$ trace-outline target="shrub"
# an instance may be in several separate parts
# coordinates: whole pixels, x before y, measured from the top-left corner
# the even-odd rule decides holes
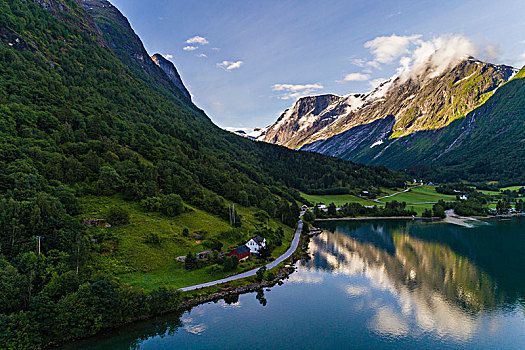
[[[275,279],[275,275],[274,273],[270,271],[270,273],[269,271],[266,275],[266,280],[269,281],[273,281]]]
[[[160,244],[160,238],[158,234],[156,233],[148,233],[144,239],[144,242],[150,244]]]
[[[257,282],[262,282],[264,278],[266,270],[266,268],[267,267],[263,266],[256,272],[256,274],[255,278]]]
[[[106,216],[106,220],[113,226],[117,226],[122,225],[129,224],[130,220],[130,216],[128,212],[124,209],[120,207],[111,207],[108,211]]]

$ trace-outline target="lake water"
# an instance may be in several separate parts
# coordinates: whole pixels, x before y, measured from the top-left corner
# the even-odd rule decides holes
[[[472,228],[465,228],[448,224],[435,224],[416,221],[368,221],[326,222],[319,225],[326,231],[310,240],[310,260],[297,262],[297,271],[283,284],[263,293],[253,293],[196,307],[191,311],[125,327],[94,339],[70,345],[70,349],[305,349],[319,348],[430,349],[456,348],[525,349],[525,219],[513,219],[505,221],[495,221]]]

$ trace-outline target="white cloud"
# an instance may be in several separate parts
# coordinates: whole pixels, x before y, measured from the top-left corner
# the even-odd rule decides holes
[[[373,89],[377,88],[380,84],[386,81],[388,79],[382,78],[379,78],[371,80],[368,82],[370,87]]]
[[[428,41],[419,40],[416,47],[408,58],[403,57],[400,62],[401,66],[397,69],[399,74],[404,79],[416,77],[424,74],[426,77],[431,78],[438,76],[447,69],[455,65],[467,57],[477,55],[478,51],[473,43],[467,38],[461,35],[444,35]]]
[[[201,58],[205,58],[208,56],[206,54],[202,53],[201,53],[197,55],[197,57]]]
[[[164,58],[169,60],[169,59],[173,58],[173,55],[169,54],[165,54],[167,55],[163,55]]]
[[[359,67],[364,67],[366,63],[366,61],[362,59],[356,58],[354,59],[352,59],[352,64]]]
[[[198,47],[194,46],[186,46],[182,49],[185,51],[193,51],[198,49]]]
[[[401,15],[403,13],[400,11],[396,11],[398,12],[392,13],[386,16],[387,19],[393,18],[393,17]]]
[[[209,41],[205,38],[197,35],[187,40],[186,41],[187,44],[195,44],[204,45],[209,44]]]
[[[316,90],[322,89],[325,87],[321,85],[316,83],[314,84],[276,84],[272,86],[272,90],[281,92],[285,93],[278,98],[285,100],[292,99],[297,99],[305,96]]]
[[[312,90],[325,88],[322,85],[318,84],[307,84],[303,85],[297,84],[276,84],[271,88],[275,91],[283,91],[287,90],[291,91],[295,91]]]
[[[490,62],[494,62],[497,61],[501,54],[501,50],[499,46],[500,45],[489,45],[485,47],[483,57],[486,61]]]
[[[370,79],[370,75],[361,73],[350,73],[345,76],[343,80],[344,82],[351,81],[365,81]]]
[[[227,60],[217,63],[217,66],[224,69],[229,71],[230,70],[236,69],[241,67],[241,66],[244,62],[240,60],[238,61],[232,62],[234,61],[226,61]]]
[[[402,55],[409,53],[409,45],[420,38],[422,35],[400,36],[393,34],[394,35],[388,36],[377,37],[374,39],[365,43],[364,47],[370,50],[374,57],[374,61],[369,62],[368,65],[376,66],[380,63],[384,64],[387,63],[392,63],[394,60]]]

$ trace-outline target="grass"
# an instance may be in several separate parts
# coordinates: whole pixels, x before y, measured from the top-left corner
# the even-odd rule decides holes
[[[449,201],[455,201],[456,197],[453,195],[446,195],[437,193],[435,189],[438,186],[431,186],[426,185],[416,188],[411,190],[411,191],[398,194],[392,197],[381,199],[381,201],[386,202],[390,202],[394,201],[411,203],[436,202],[440,200]]]
[[[426,185],[413,189],[409,192],[400,193],[394,196],[381,199],[382,202],[391,202],[395,200],[399,202],[413,203],[432,202],[436,202],[442,199],[446,201],[455,201],[456,197],[452,195],[445,195],[437,193],[435,189],[438,186],[431,186]],[[328,204],[332,202],[337,206],[341,206],[346,203],[353,202],[368,206],[379,205],[382,205],[372,200],[365,199],[351,195],[310,195],[303,193],[301,193],[304,198],[311,202]],[[433,204],[420,204],[416,205],[407,205],[407,207],[412,209],[421,215],[425,209],[432,209]],[[385,189],[381,190],[385,193],[380,196],[389,195],[398,192],[397,190]]]
[[[333,202],[338,207],[343,205],[347,203],[358,203],[362,205],[367,206],[380,205],[377,203],[370,199],[366,199],[356,196],[348,194],[342,195],[311,195],[304,193],[300,194],[307,200],[314,203],[323,203],[327,205]],[[381,188],[383,192],[382,196],[392,194],[398,191],[393,190]]]
[[[224,245],[222,251],[227,251],[248,240],[261,224],[253,217],[257,210],[236,205],[236,209],[242,217],[242,228],[233,230],[227,221],[196,208],[190,207],[191,211],[174,218],[158,213],[145,211],[138,203],[125,201],[118,196],[108,197],[87,196],[81,199],[83,210],[82,218],[89,217],[103,218],[107,210],[112,206],[119,206],[130,212],[130,224],[107,229],[101,228],[89,228],[88,232],[94,237],[105,235],[111,237],[102,243],[98,241],[99,252],[92,252],[92,269],[108,271],[116,275],[125,283],[137,288],[151,290],[162,286],[178,288],[222,278],[228,275],[217,268],[218,272],[213,273],[212,268],[208,267],[192,271],[186,271],[183,267],[183,263],[176,261],[176,257],[185,255],[189,252],[195,253],[206,250],[202,243],[205,239],[218,238]],[[269,226],[274,229],[281,227],[286,231],[282,246],[274,249],[273,256],[278,256],[287,249],[293,237],[294,229],[270,219]],[[150,233],[156,233],[160,239],[160,244],[145,243],[145,236]],[[234,273],[254,267],[254,262],[243,262]],[[201,231],[207,231],[204,237],[191,237],[191,235]],[[190,237],[184,237],[181,231],[187,227],[190,232]],[[106,249],[100,249],[104,244]]]
[[[511,186],[499,189],[502,191],[507,190],[513,191],[516,191],[524,187],[525,187],[525,185],[520,185],[518,186]]]

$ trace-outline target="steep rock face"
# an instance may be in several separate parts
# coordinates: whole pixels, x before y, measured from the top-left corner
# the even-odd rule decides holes
[[[490,180],[517,183],[522,183],[525,172],[525,146],[525,67],[513,79],[502,86],[483,104],[469,113],[463,118],[458,118],[448,125],[439,129],[418,131],[402,137],[392,138],[387,135],[380,137],[380,132],[371,132],[364,146],[352,147],[352,141],[359,132],[360,128],[377,126],[375,130],[380,130],[379,125],[385,125],[382,131],[388,130],[388,117],[363,126],[357,127],[323,141],[319,141],[303,148],[309,150],[314,150],[327,154],[332,154],[344,159],[350,159],[362,163],[374,165],[384,165],[392,169],[410,168],[417,176],[442,181],[468,180],[473,182]]]
[[[355,153],[360,154],[367,149],[372,149],[384,143],[383,139],[387,139],[392,135],[392,130],[396,122],[394,116],[390,115],[385,118],[379,119],[367,124],[356,126],[346,131],[336,135],[326,140],[315,141],[302,147],[300,150],[313,151],[338,157],[352,157]]]
[[[367,94],[353,94],[345,96],[327,95],[305,97],[300,99],[296,104],[284,112],[275,123],[265,128],[257,139],[265,142],[274,143],[286,146],[290,148],[297,148],[318,139],[318,135],[321,135],[331,129],[331,125],[333,125],[346,116],[355,114],[362,108],[372,104],[382,98],[392,81],[388,80],[373,91]]]
[[[183,100],[185,94],[151,58],[145,49],[142,42],[133,30],[127,18],[123,16],[121,12],[107,0],[82,0],[81,3],[84,8],[93,17],[97,27],[104,37],[109,47],[117,56],[125,66],[129,67],[145,82],[159,89],[167,89]]]
[[[496,66],[469,58],[463,60],[453,67],[435,77],[430,66],[417,75],[395,77],[382,84],[375,90],[368,94],[333,98],[335,102],[325,109],[318,112],[310,111],[306,114],[285,112],[274,125],[267,127],[266,132],[259,139],[268,142],[281,144],[293,148],[300,148],[336,156],[346,155],[346,159],[357,160],[362,152],[367,153],[375,145],[420,131],[441,129],[457,119],[463,117],[469,112],[486,101],[495,90],[511,78],[515,71],[511,66]],[[359,127],[388,117],[393,115],[395,122],[389,132],[382,130],[380,139],[362,133],[363,129]],[[338,116],[330,120],[321,116],[336,110]],[[323,123],[304,123],[305,120],[322,120]],[[383,127],[392,123],[389,117],[387,121],[379,122]],[[351,133],[358,130],[361,136]],[[310,97],[306,99],[315,101],[316,97]],[[293,110],[299,110],[294,105]]]
[[[157,53],[151,57],[154,63],[158,66],[167,74],[169,78],[184,94],[187,98],[191,100],[191,96],[189,92],[184,85],[180,76],[174,64],[165,58],[161,55]]]
[[[331,123],[339,116],[338,113],[341,107],[341,97],[334,95],[323,95],[319,96],[302,98],[292,107],[284,112],[272,126],[266,129],[260,137],[264,137],[264,141],[292,147],[306,139],[317,130]]]

